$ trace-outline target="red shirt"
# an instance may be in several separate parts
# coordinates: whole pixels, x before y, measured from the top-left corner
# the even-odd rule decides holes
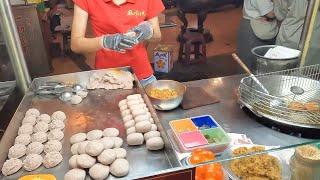
[[[90,22],[95,36],[98,37],[108,34],[121,33],[125,33],[129,30],[143,21],[145,21],[157,16],[164,10],[164,7],[161,0],[127,0],[125,4],[119,5],[114,4],[112,0],[74,0],[75,4],[88,13]],[[148,77],[153,74],[153,71],[149,61],[146,49],[142,42],[130,50],[125,53],[121,53],[108,50],[99,50],[96,54],[95,67],[98,69],[125,66],[131,66],[137,75],[138,79],[142,79]]]

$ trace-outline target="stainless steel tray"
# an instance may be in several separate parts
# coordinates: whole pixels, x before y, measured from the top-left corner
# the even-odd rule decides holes
[[[57,179],[63,179],[64,175],[69,169],[68,161],[71,156],[69,139],[71,135],[80,132],[87,132],[93,129],[103,129],[109,127],[117,127],[120,131],[120,135],[124,140],[123,148],[127,149],[127,158],[130,164],[130,173],[121,179],[131,179],[144,177],[159,173],[181,165],[168,139],[168,137],[151,104],[143,90],[141,85],[135,76],[135,82],[134,89],[130,90],[97,90],[89,91],[88,97],[84,99],[82,103],[75,106],[61,101],[57,98],[51,98],[35,96],[32,92],[39,83],[47,81],[59,81],[65,83],[78,83],[85,85],[88,81],[90,74],[95,71],[83,72],[61,75],[39,78],[34,80],[29,92],[24,97],[8,127],[0,143],[0,168],[2,166],[7,157],[8,150],[13,144],[22,120],[27,109],[33,107],[39,109],[41,113],[51,114],[55,111],[60,110],[64,111],[67,115],[66,126],[64,130],[65,136],[63,140],[63,162],[55,168],[47,169],[43,166],[32,172],[27,172],[22,169],[17,173],[8,177],[4,177],[1,173],[0,179],[18,179],[20,176],[28,174],[47,173],[55,175]],[[123,124],[118,106],[118,102],[133,93],[141,93],[148,106],[165,142],[165,149],[160,151],[151,152],[146,149],[145,145],[134,147],[126,145],[126,138],[125,129]],[[108,179],[117,179],[110,175]],[[88,175],[86,179],[91,179]],[[128,67],[123,69],[130,70]]]

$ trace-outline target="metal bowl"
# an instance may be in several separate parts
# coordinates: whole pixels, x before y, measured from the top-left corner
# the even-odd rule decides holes
[[[174,109],[180,105],[183,99],[184,94],[186,91],[186,86],[183,84],[179,82],[171,80],[158,80],[145,86],[145,90],[149,98],[155,109],[165,111]],[[160,99],[152,97],[150,95],[151,90],[155,88],[160,89],[173,89],[177,91],[178,95],[179,96],[169,99]]]

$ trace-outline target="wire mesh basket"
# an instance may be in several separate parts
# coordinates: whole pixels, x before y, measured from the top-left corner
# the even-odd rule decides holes
[[[298,68],[270,73],[258,75],[256,77],[269,92],[269,94],[265,93],[258,84],[253,81],[251,77],[242,78],[239,89],[239,102],[248,108],[257,115],[283,123],[296,126],[320,129],[320,64],[300,68]],[[298,95],[292,92],[292,87],[295,86],[303,89],[303,93]]]

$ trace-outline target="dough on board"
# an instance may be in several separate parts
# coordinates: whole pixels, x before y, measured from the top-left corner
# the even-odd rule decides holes
[[[78,155],[77,159],[77,163],[79,167],[84,168],[91,168],[96,162],[96,158],[94,158],[90,156],[87,154],[80,154],[82,155]]]
[[[144,141],[144,137],[143,137],[142,133],[132,133],[127,136],[127,141],[128,145],[132,145],[133,146],[138,145],[142,145]]]
[[[25,116],[23,120],[22,119],[22,124],[30,123],[33,127],[36,123],[36,116],[28,115],[30,116]]]
[[[126,176],[129,172],[129,162],[125,159],[117,159],[111,164],[110,169],[110,173],[115,176],[117,177],[121,177]]]
[[[79,169],[75,168],[77,169],[72,169],[67,172],[64,177],[64,180],[84,180],[86,176],[86,174],[85,170]]]
[[[76,105],[81,103],[82,101],[82,100],[81,96],[77,95],[72,95],[71,100],[70,99],[71,104]]]
[[[46,114],[42,114],[38,117],[37,118],[37,122],[41,122],[42,121],[46,123],[50,123],[51,122],[51,118],[50,115]]]
[[[70,138],[70,143],[73,144],[81,142],[86,140],[87,136],[86,133],[79,133],[72,135]]]
[[[2,173],[4,176],[8,176],[13,174],[20,170],[23,165],[23,164],[21,160],[16,158],[11,158],[13,159],[6,160],[3,165],[2,168]]]
[[[58,120],[63,121],[67,119],[65,118],[67,118],[65,113],[61,111],[58,111],[54,112],[51,116],[51,120],[53,121],[54,120]]]
[[[51,130],[56,129],[60,129],[61,130],[65,128],[65,125],[63,121],[59,120],[52,120],[52,121],[49,125],[49,129]]]
[[[32,108],[28,110],[27,111],[25,115],[26,116],[33,116],[38,117],[40,115],[40,111],[39,110],[35,108]]]
[[[146,141],[151,138],[156,137],[160,137],[161,136],[159,131],[150,131],[144,134],[144,140]]]
[[[128,135],[136,132],[134,125],[133,127],[131,127],[126,130],[126,134]]]
[[[90,140],[96,140],[101,138],[103,134],[104,133],[100,130],[91,130],[93,131],[89,131],[87,134],[87,139]]]
[[[31,136],[28,134],[20,134],[22,135],[18,135],[15,139],[15,144],[22,144],[26,146],[27,145],[31,142]]]
[[[104,128],[103,135],[103,136],[108,137],[117,137],[119,134],[119,130],[115,128],[106,128],[105,130]]]
[[[86,153],[91,156],[97,156],[103,151],[104,147],[104,145],[98,140],[92,140],[94,141],[89,141],[87,145],[86,146]]]
[[[137,132],[144,133],[146,133],[150,131],[151,129],[151,123],[148,121],[142,121],[138,123],[136,123],[135,127]]]
[[[32,140],[32,142],[38,142],[43,143],[47,141],[48,137],[47,138],[47,133],[43,132],[39,132],[32,134],[31,138]]]
[[[72,158],[69,159],[69,164],[70,168],[77,168],[78,167],[77,163],[77,159],[78,155],[74,155],[70,157]]]
[[[51,130],[48,134],[48,140],[57,140],[59,141],[63,139],[64,137],[64,133],[59,129],[55,129]]]
[[[97,159],[98,159],[99,162],[105,165],[108,165],[114,162],[114,161],[117,157],[117,156],[116,152],[112,149],[107,149],[105,150],[99,155]]]
[[[22,125],[20,128],[19,126],[18,135],[25,134],[29,134],[29,135],[33,133],[33,125],[30,123],[24,123],[26,124],[22,124]]]
[[[114,148],[119,148],[123,145],[123,141],[122,138],[118,137],[111,137],[114,141]]]
[[[27,155],[32,154],[40,154],[42,153],[44,149],[44,145],[40,142],[34,142],[30,143],[27,147],[26,152]]]
[[[78,146],[78,153],[81,154],[85,154],[86,152],[86,146],[89,141],[82,141],[84,142],[80,142]]]
[[[159,150],[163,148],[164,147],[164,143],[161,137],[155,137],[148,139],[146,142],[146,146],[148,150]]]
[[[70,149],[71,149],[71,153],[74,155],[78,154],[78,147],[80,143],[76,143],[72,145]]]
[[[8,156],[9,159],[14,158],[19,158],[25,155],[26,153],[26,146],[21,144],[16,144],[14,145],[9,149]]]
[[[43,159],[41,155],[37,154],[29,154],[29,156],[28,154],[23,162],[23,168],[27,171],[32,171],[36,169],[41,166],[41,165],[43,161]]]
[[[87,97],[88,93],[88,91],[82,90],[75,93],[83,99]]]
[[[62,148],[62,145],[60,141],[56,140],[51,140],[47,142],[44,146],[44,151],[45,153],[54,152],[60,152]]]
[[[37,123],[36,124],[33,129],[33,130],[35,133],[38,132],[47,132],[49,128],[49,127],[48,123],[41,121]]]
[[[127,153],[125,149],[121,148],[114,148],[113,150],[115,151],[116,155],[116,156],[118,159],[122,158],[126,158]]]
[[[55,151],[47,153],[44,157],[43,164],[46,168],[52,168],[56,166],[62,162],[63,158],[61,154],[58,152]]]
[[[94,179],[100,179],[98,180],[106,179],[108,177],[109,173],[109,166],[106,166],[102,164],[98,163],[96,164],[89,169],[89,175]]]
[[[114,147],[114,142],[113,138],[109,137],[102,137],[104,138],[100,139],[100,142],[104,145],[104,149],[110,149]]]

